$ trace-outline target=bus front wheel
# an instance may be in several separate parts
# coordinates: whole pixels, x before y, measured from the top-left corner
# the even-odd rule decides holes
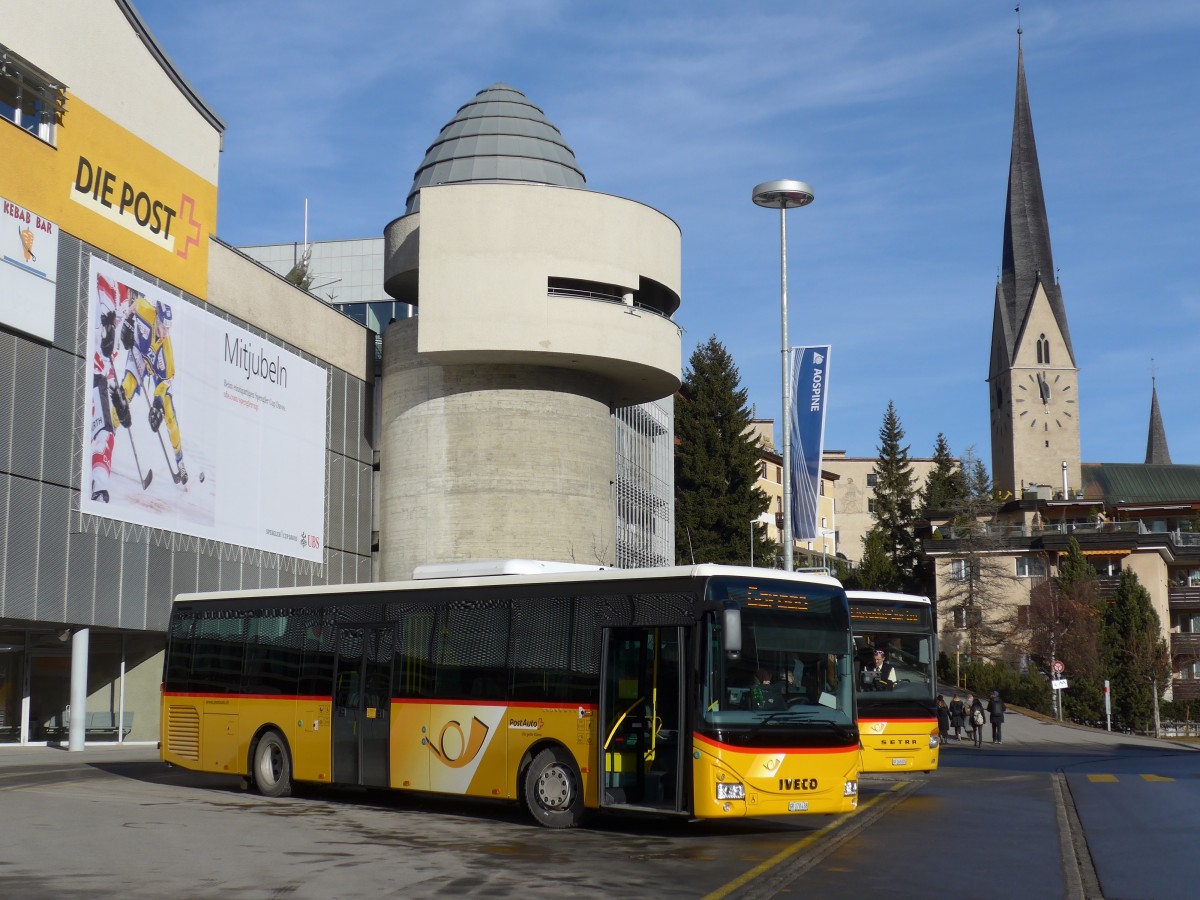
[[[583,820],[584,810],[581,778],[574,762],[566,751],[558,748],[549,748],[541,750],[526,768],[522,787],[525,806],[540,825],[553,828],[569,828],[577,826]]]
[[[262,735],[255,748],[252,776],[256,788],[262,795],[270,797],[282,797],[290,795],[292,789],[291,764],[290,753],[282,736],[277,731],[268,731]]]

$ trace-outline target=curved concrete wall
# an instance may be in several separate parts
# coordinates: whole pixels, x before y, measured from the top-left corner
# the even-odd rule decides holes
[[[425,315],[391,324],[384,336],[380,472],[379,485],[380,576],[383,580],[406,579],[418,563],[503,558],[532,558],[609,565],[615,564],[614,435],[605,381],[585,372],[530,365],[469,364],[444,367],[417,353],[417,330]]]
[[[542,185],[476,183],[425,187],[421,193],[421,212],[392,221],[385,230],[385,286],[394,297],[420,303],[419,353],[443,364],[482,362],[544,366],[592,372],[610,381],[614,405],[629,405],[668,397],[680,386],[681,334],[672,320],[648,310],[590,299],[547,295],[549,278],[604,283],[635,294],[646,277],[680,294],[680,231],[673,221],[648,206],[608,194]]]

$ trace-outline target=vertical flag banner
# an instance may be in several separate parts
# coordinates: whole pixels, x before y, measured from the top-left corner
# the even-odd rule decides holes
[[[790,348],[790,368],[792,403],[791,418],[791,443],[792,509],[793,539],[798,540],[820,540],[818,509],[826,406],[827,400],[830,345]]]

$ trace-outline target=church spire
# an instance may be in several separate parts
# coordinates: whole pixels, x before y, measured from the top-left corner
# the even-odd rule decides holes
[[[1023,327],[1038,283],[1043,285],[1073,365],[1074,359],[1064,305],[1054,269],[1048,222],[1037,155],[1023,59],[1023,49],[1019,37],[1016,93],[1004,229],[1001,280],[998,286],[998,312],[1003,318],[1004,343],[1011,363],[1013,350]]]
[[[1148,437],[1145,464],[1159,464],[1170,465],[1171,461],[1165,432],[1156,391],[1156,380],[1152,375],[1152,396]]]

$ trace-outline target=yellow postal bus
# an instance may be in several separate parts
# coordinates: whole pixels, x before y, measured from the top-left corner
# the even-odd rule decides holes
[[[858,754],[849,609],[840,583],[827,577],[707,565],[646,570],[593,569],[527,561],[422,567],[412,582],[178,596],[170,619],[162,700],[162,760],[191,770],[240,774],[266,796],[286,795],[294,780],[519,800],[539,823],[552,827],[574,827],[588,809],[615,809],[710,818],[846,812],[856,807]]]
[[[937,643],[929,598],[905,594],[851,590],[847,591],[857,656],[856,666],[857,702],[862,751],[861,771],[872,773],[903,771],[934,771],[938,765],[940,743],[935,704]]]

